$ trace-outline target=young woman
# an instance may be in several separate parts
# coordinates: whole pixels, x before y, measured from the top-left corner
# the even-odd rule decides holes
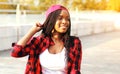
[[[53,5],[47,10],[46,15],[46,19],[44,23],[43,24],[37,23],[30,29],[26,35],[21,38],[18,42],[13,45],[13,50],[12,48],[11,56],[16,57],[23,57],[28,55],[29,56],[28,61],[26,67],[25,74],[81,74],[80,70],[82,54],[81,42],[79,38],[74,36],[70,36],[71,26],[70,15],[67,9],[64,7],[60,5]],[[36,37],[33,36],[35,33],[40,31],[40,30],[42,31],[40,35]]]

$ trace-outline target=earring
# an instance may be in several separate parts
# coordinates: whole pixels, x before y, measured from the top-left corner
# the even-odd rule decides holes
[[[54,29],[53,28],[52,33],[54,33]]]

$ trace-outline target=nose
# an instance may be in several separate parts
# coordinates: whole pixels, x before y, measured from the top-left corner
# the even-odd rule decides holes
[[[66,19],[62,19],[62,23],[64,23],[64,24],[68,22],[68,20]]]

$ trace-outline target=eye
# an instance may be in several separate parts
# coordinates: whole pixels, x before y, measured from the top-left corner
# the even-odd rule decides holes
[[[58,16],[57,20],[60,20],[65,19],[66,21],[70,21],[70,18],[66,16],[66,17],[59,15],[61,16]]]
[[[62,20],[62,16],[60,16],[56,19],[61,20]]]

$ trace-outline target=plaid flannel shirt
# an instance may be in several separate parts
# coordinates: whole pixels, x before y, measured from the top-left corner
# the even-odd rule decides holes
[[[23,47],[20,45],[14,44],[12,49],[11,56],[19,58],[17,57],[23,57],[27,55],[29,55],[26,67],[25,74],[42,74],[42,68],[40,62],[39,56],[43,51],[49,47],[49,46],[54,45],[54,43],[50,37],[46,36],[47,37],[41,36],[36,36],[38,37],[33,37],[30,41],[25,47]],[[75,37],[71,36],[70,39],[71,37],[70,50],[69,48],[70,53],[67,55],[71,58],[68,58],[72,60],[69,61],[68,59],[67,64],[66,74],[81,74],[80,70],[82,55],[82,51],[81,42],[78,37]]]

